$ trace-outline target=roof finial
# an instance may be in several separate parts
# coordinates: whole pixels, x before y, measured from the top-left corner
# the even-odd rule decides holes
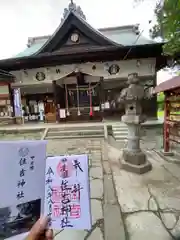
[[[86,18],[80,6],[76,6],[76,5],[73,0],[70,0],[70,2],[68,8],[66,8],[64,9],[63,18],[60,20],[63,21],[65,19],[68,13],[68,12],[72,11],[79,15],[79,16],[85,20],[86,20]]]

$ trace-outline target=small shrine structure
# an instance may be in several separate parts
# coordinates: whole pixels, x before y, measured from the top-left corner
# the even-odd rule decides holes
[[[164,100],[164,123],[163,140],[164,154],[171,154],[171,150],[170,145],[172,143],[180,144],[180,76],[176,76],[172,78],[159,84],[159,85],[155,87],[154,92],[154,93],[158,93],[163,92],[165,97]]]

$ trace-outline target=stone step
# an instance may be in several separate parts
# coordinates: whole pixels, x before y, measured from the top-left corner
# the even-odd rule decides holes
[[[83,127],[85,126],[79,127],[80,126],[70,127],[65,127],[57,128],[53,128],[49,129],[52,131],[50,132],[54,132],[69,131],[81,131],[79,130],[83,131],[88,129],[89,130],[97,130],[102,129],[100,130],[104,131],[104,127],[103,125],[101,126],[91,126]]]
[[[126,135],[120,134],[122,135],[118,135],[114,136],[116,140],[122,140],[127,139],[127,135]]]
[[[128,131],[128,129],[126,125],[124,124],[114,124],[116,125],[112,125],[112,134],[113,136],[116,141],[127,141]]]
[[[112,131],[116,134],[122,133],[126,133],[124,134],[128,133],[128,129],[124,129],[122,130],[114,130]]]
[[[127,129],[127,125],[112,125],[112,128],[115,129]]]
[[[77,136],[72,135],[74,136],[71,135],[67,136],[69,135],[63,136],[65,135],[61,136],[57,135],[59,136],[49,136],[45,137],[45,140],[53,140],[58,139],[56,140],[61,139],[72,139],[79,138],[78,134]],[[97,135],[88,135],[90,136],[86,135],[81,135],[81,138],[104,138],[104,134],[99,135],[95,134]]]
[[[50,128],[47,132],[45,139],[62,139],[81,138],[104,138],[105,136],[105,132],[104,125],[100,125],[102,126],[81,126],[65,127],[59,128],[61,127],[55,128]]]
[[[116,142],[121,143],[125,143],[129,140],[125,139],[116,139]]]
[[[102,129],[79,129],[81,130],[77,129],[73,129],[61,130],[52,131],[52,129],[49,130],[48,133],[70,133],[85,132],[91,132],[89,133],[94,132],[104,132],[104,128]]]
[[[56,135],[61,136],[80,136],[89,135],[87,136],[96,135],[104,135],[104,131],[100,130],[94,130],[94,131],[92,130],[88,131],[90,130],[76,131],[69,131],[71,130],[67,131],[56,132],[52,131],[54,132],[49,131],[47,134],[47,136],[58,136]]]
[[[127,129],[127,126],[121,126],[115,125],[117,126],[112,126],[113,129]]]

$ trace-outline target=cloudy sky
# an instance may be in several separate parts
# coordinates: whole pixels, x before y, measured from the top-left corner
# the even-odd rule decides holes
[[[52,34],[58,26],[60,22],[64,9],[69,4],[70,0],[0,0],[0,29],[1,33],[0,42],[0,59],[14,56],[25,49],[26,47],[28,37],[31,37]],[[148,31],[152,24],[149,24],[149,20],[155,21],[154,10],[156,0],[144,0],[144,3],[138,4],[134,4],[134,0],[73,0],[78,5],[80,5],[86,16],[87,20],[93,27],[98,28],[134,24],[139,23],[144,35],[148,36]],[[170,78],[166,71],[162,76],[158,77],[158,83],[165,79]]]
[[[0,58],[7,58],[15,55],[25,49],[26,47],[28,37],[44,35],[53,33],[59,24],[64,8],[68,6],[70,0],[0,0],[0,29],[1,33],[0,42]],[[114,26],[141,23],[141,27],[145,29],[145,34],[147,34],[149,25],[148,22],[154,15],[153,11],[155,4],[155,0],[145,0],[145,3],[137,5],[133,4],[133,0],[73,0],[78,5],[80,5],[86,16],[88,22],[93,26],[97,28],[102,27]]]

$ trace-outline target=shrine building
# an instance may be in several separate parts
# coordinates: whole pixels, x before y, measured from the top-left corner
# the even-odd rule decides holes
[[[124,108],[113,107],[111,103],[126,85],[128,75],[137,72],[143,86],[147,88],[156,86],[156,72],[165,66],[166,59],[162,54],[162,44],[146,38],[140,33],[138,25],[134,25],[115,27],[96,29],[89,25],[83,12],[80,7],[71,2],[68,8],[64,10],[64,14],[59,26],[52,36],[45,36],[33,37],[28,39],[27,49],[13,58],[0,60],[0,68],[5,73],[9,73],[9,82],[3,81],[9,95],[7,99],[12,107],[10,115],[6,110],[0,91],[0,117],[7,117],[8,116],[13,118],[23,116],[24,122],[33,122],[40,121],[44,122],[97,121],[101,121],[104,119],[120,119],[124,112]],[[157,118],[157,106],[156,97],[143,101],[143,112],[150,118]]]

